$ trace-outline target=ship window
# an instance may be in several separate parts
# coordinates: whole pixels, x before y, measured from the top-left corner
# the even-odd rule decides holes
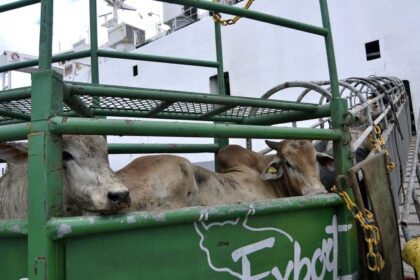
[[[369,42],[365,44],[366,55],[366,59],[369,61],[370,60],[377,59],[381,57],[380,50],[379,40],[377,40],[375,41]]]
[[[210,92],[213,93],[217,93],[218,91],[218,82],[217,75],[215,75],[210,77]],[[230,85],[229,72],[224,72],[225,87],[225,91],[226,95],[230,96]]]
[[[138,76],[138,65],[134,65],[133,68],[133,76]]]

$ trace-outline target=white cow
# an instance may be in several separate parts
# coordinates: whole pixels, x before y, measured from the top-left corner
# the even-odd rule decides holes
[[[111,169],[108,160],[107,146],[104,136],[91,136],[65,135],[63,139],[63,183],[64,211],[66,216],[73,215],[80,215],[84,211],[91,212],[110,213],[117,212],[129,206],[130,202],[129,191],[119,180]],[[0,143],[0,159],[7,161],[6,173],[0,179],[0,219],[27,219],[27,188],[28,182],[27,145],[22,143]]]

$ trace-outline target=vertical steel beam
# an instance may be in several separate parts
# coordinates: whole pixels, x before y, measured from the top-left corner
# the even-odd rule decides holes
[[[215,34],[216,56],[217,61],[219,64],[217,68],[218,95],[224,95],[222,96],[226,95],[226,85],[224,76],[223,57],[222,40],[221,29],[221,25],[215,21],[214,26]],[[221,148],[229,144],[229,139],[227,138],[215,138],[214,143],[218,145]],[[216,171],[218,168],[216,165],[215,167]]]
[[[347,103],[345,99],[340,98],[339,85],[336,63],[335,58],[331,28],[327,3],[327,0],[320,0],[320,5],[323,27],[328,30],[328,34],[324,37],[327,55],[332,96],[331,107],[331,115],[332,125],[334,129],[341,129],[348,136],[343,139],[333,141],[333,144],[336,176],[345,175],[352,165],[352,156],[350,142],[350,134],[347,126],[344,125],[344,115],[348,112]],[[340,275],[348,275],[358,270],[358,254],[353,250],[357,243],[357,231],[353,230],[341,236],[339,242],[339,259]],[[343,206],[338,209],[337,215],[340,224],[353,224],[354,228],[355,223],[349,211]],[[352,196],[351,188],[343,183],[342,187]]]
[[[53,0],[41,0],[41,16],[40,29],[39,52],[39,69],[42,70],[51,69],[52,57],[52,45],[53,13]]]
[[[99,76],[98,47],[97,24],[97,7],[96,0],[89,0],[89,4],[90,26],[90,42],[91,64],[91,84],[99,84]],[[92,102],[94,107],[100,108],[100,97],[93,97]]]
[[[52,216],[62,216],[62,171],[61,148],[61,138],[49,132],[48,123],[49,118],[61,113],[63,100],[63,84],[60,76],[51,70],[45,70],[32,74],[33,91],[32,100],[31,133],[29,137],[29,148],[28,197],[28,272],[30,280],[45,280],[64,279],[64,250],[62,242],[53,241],[48,237],[46,224]]]
[[[99,83],[99,78],[98,55],[98,47],[97,24],[97,9],[96,0],[89,0],[90,22],[90,37],[91,59],[91,81],[94,85]]]

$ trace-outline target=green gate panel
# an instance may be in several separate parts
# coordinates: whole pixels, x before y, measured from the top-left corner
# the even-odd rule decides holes
[[[263,215],[253,215],[252,210],[244,217],[161,226],[125,231],[70,238],[65,241],[66,280],[145,279],[304,279],[307,274],[312,279],[334,279],[338,274],[338,240],[342,235],[354,231],[353,225],[338,225],[334,206]],[[341,271],[351,271],[352,268],[342,268]]]
[[[0,279],[10,279],[17,280],[22,278],[27,277],[27,237],[9,237],[5,238],[0,238]]]

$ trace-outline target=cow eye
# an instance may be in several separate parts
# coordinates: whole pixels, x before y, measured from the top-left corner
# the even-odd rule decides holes
[[[294,168],[287,159],[285,162],[287,168],[294,169]]]
[[[71,153],[64,151],[63,150],[62,157],[63,161],[67,161],[74,160],[74,158]]]

